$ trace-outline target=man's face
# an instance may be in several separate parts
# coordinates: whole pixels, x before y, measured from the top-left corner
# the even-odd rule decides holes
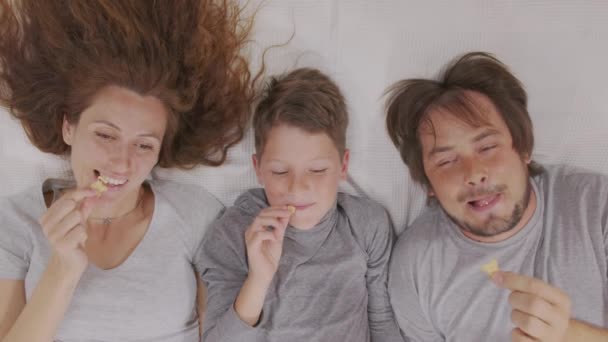
[[[517,227],[523,226],[529,217],[522,219],[527,208],[530,195],[527,166],[530,161],[527,156],[521,156],[513,147],[512,137],[506,125],[494,105],[486,96],[473,92],[467,92],[467,96],[484,117],[485,123],[478,127],[471,126],[449,112],[438,110],[429,112],[429,117],[432,127],[427,123],[422,124],[419,131],[422,148],[424,171],[430,183],[429,194],[437,199],[445,211],[460,227],[466,235],[475,238],[487,238],[496,237]]]
[[[282,124],[274,127],[269,131],[261,158],[253,155],[253,161],[258,180],[264,188],[270,206],[284,206],[291,205],[295,207],[297,211],[290,217],[290,225],[300,229],[308,229],[314,227],[331,208],[334,204],[337,196],[339,182],[346,179],[348,162],[348,150],[342,158],[334,143],[326,133],[310,133],[296,127]]]

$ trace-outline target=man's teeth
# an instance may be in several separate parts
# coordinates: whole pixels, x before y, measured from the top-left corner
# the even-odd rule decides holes
[[[483,200],[474,201],[473,204],[478,207],[483,207],[489,205],[490,201],[487,199],[481,199]]]
[[[117,185],[121,185],[125,183],[126,183],[127,180],[120,180],[105,176],[100,175],[98,178],[101,181],[106,184]]]

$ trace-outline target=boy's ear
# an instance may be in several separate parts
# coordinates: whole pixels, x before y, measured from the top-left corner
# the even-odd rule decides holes
[[[258,181],[262,186],[264,185],[262,180],[261,173],[259,165],[259,162],[256,154],[252,154],[252,162],[256,175]]]
[[[62,126],[62,136],[65,143],[70,146],[72,145],[74,132],[75,128],[72,124],[71,125],[64,114],[64,116]]]
[[[341,180],[345,181],[347,179],[348,169],[350,154],[348,149],[345,149],[344,154],[342,158],[342,163],[340,175]]]

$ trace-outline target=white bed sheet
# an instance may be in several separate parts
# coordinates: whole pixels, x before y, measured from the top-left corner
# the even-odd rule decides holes
[[[473,50],[482,50],[494,53],[507,64],[526,86],[529,96],[529,109],[535,126],[536,146],[533,157],[543,163],[568,163],[608,174],[608,65],[608,1],[527,0],[491,1],[465,0],[454,1],[356,0],[267,0],[258,13],[251,52],[255,65],[259,62],[260,51],[269,45],[285,42],[295,30],[295,35],[288,45],[270,50],[267,61],[269,75],[302,66],[318,67],[331,75],[343,89],[349,104],[351,119],[347,140],[351,151],[350,181],[342,186],[346,192],[362,192],[384,204],[393,218],[397,232],[401,232],[419,213],[425,202],[425,193],[411,182],[406,169],[385,133],[382,95],[387,86],[400,79],[411,77],[433,77],[445,63],[455,56]],[[4,194],[13,194],[45,178],[66,175],[67,163],[61,158],[41,153],[30,145],[18,124],[3,113],[0,117],[0,186]],[[228,206],[240,192],[257,185],[251,165],[253,140],[250,133],[244,141],[233,149],[226,164],[218,168],[200,167],[190,171],[155,169],[154,176],[204,186]]]

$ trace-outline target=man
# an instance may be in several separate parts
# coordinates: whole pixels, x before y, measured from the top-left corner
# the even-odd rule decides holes
[[[531,159],[534,139],[532,125],[527,109],[527,97],[522,85],[499,60],[488,54],[476,52],[464,55],[449,65],[439,80],[412,79],[399,82],[389,89],[387,128],[413,178],[426,188],[429,198],[428,208],[399,238],[394,248],[389,275],[389,291],[396,318],[404,335],[414,341],[607,341],[608,307],[607,255],[608,251],[608,177],[564,166],[541,167]],[[490,278],[480,269],[495,259],[502,271],[490,272]]]

